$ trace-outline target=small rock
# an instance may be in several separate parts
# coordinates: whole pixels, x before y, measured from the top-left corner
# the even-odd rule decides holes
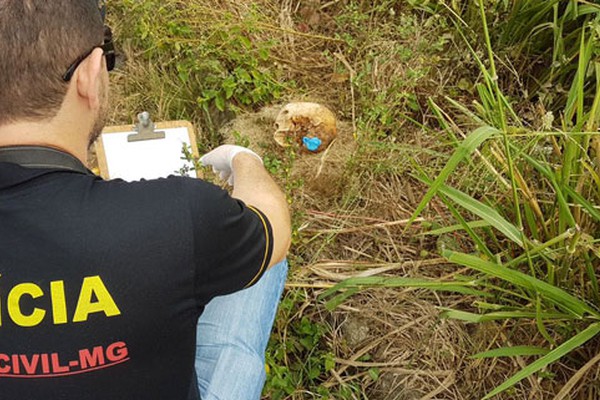
[[[369,325],[367,320],[354,316],[349,316],[345,323],[342,326],[344,337],[347,343],[350,348],[354,348],[358,347],[361,343],[365,342],[370,336],[370,330]]]

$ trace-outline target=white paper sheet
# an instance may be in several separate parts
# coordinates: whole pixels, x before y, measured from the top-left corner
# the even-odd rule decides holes
[[[119,178],[129,182],[144,179],[153,179],[162,178],[172,175],[181,175],[181,168],[193,169],[193,164],[184,159],[183,146],[191,146],[187,128],[156,129],[158,131],[166,131],[165,139],[150,140],[135,142],[128,142],[128,136],[137,132],[108,133],[101,136],[105,152],[109,175],[111,179]],[[191,170],[190,175],[195,176],[195,172]]]

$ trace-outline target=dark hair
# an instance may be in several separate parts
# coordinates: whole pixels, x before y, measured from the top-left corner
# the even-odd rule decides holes
[[[54,117],[62,105],[68,89],[68,83],[64,82],[62,77],[68,67],[82,54],[103,42],[103,24],[96,0],[0,0],[0,126],[14,121],[35,121]]]

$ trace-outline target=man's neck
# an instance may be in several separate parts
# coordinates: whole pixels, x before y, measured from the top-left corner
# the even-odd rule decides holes
[[[87,141],[80,138],[81,134],[76,132],[70,133],[67,129],[63,131],[58,131],[54,120],[44,122],[23,122],[0,126],[0,147],[15,146],[40,146],[53,148],[70,154],[77,158],[85,165],[87,165],[87,155],[88,145]]]

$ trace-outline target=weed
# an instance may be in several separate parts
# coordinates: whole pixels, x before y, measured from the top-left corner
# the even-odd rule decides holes
[[[232,134],[232,135],[235,141],[234,144],[240,146],[245,147],[249,147],[250,143],[250,140],[240,132],[235,130]]]
[[[324,399],[350,399],[355,390],[350,386],[332,390],[322,386],[324,376],[335,367],[335,355],[328,349],[326,338],[330,331],[328,326],[314,322],[306,316],[301,316],[301,307],[307,300],[305,292],[301,290],[292,290],[287,292],[281,303],[277,320],[285,324],[285,328],[276,329],[283,335],[272,337],[266,355],[269,377],[265,389],[271,400],[292,399],[301,399],[312,392],[312,396]]]
[[[472,281],[415,281],[408,279],[352,278],[325,293],[332,294],[339,290],[344,291],[327,304],[332,308],[364,286],[407,287],[426,287],[463,293],[476,290],[482,301],[492,294],[495,312],[480,308],[480,313],[470,313],[458,310],[445,310],[445,316],[479,324],[487,320],[530,320],[547,346],[538,358],[486,395],[484,399],[492,398],[533,374],[544,379],[554,378],[553,372],[544,370],[553,363],[578,350],[600,334],[600,309],[597,267],[600,261],[592,244],[600,241],[600,192],[597,161],[590,156],[592,144],[599,139],[597,132],[600,103],[600,71],[595,58],[597,35],[595,27],[600,18],[600,7],[574,2],[515,2],[514,12],[498,30],[524,29],[516,35],[528,57],[537,57],[535,41],[543,39],[532,33],[549,14],[555,25],[566,27],[567,21],[579,23],[569,25],[570,33],[558,28],[549,32],[554,41],[555,57],[565,33],[568,40],[576,39],[576,50],[569,54],[570,62],[552,68],[549,79],[553,83],[571,81],[566,96],[554,98],[549,106],[556,107],[561,99],[561,125],[548,132],[539,132],[526,128],[509,97],[503,92],[496,67],[498,56],[493,50],[493,42],[505,49],[516,44],[512,36],[492,36],[487,18],[494,5],[485,8],[482,0],[477,3],[485,58],[471,45],[458,20],[455,24],[479,67],[483,82],[476,86],[479,99],[474,110],[450,99],[450,103],[474,125],[484,125],[460,140],[448,129],[458,148],[434,180],[418,165],[414,175],[431,187],[413,214],[411,222],[438,196],[473,243],[474,255],[441,247],[440,252],[450,262],[480,272]],[[492,193],[467,193],[446,184],[462,162],[475,163],[476,158],[501,189]],[[458,123],[430,102],[442,127],[459,127]],[[504,348],[491,357],[517,356],[520,348]],[[491,226],[494,230],[475,231],[473,223]],[[460,12],[469,15],[475,3],[469,2]],[[565,13],[559,20],[557,10]]]
[[[118,35],[129,38],[129,46],[144,52],[128,55],[138,62],[148,63],[160,71],[161,79],[171,79],[173,86],[180,87],[176,107],[187,119],[204,121],[204,126],[210,129],[213,136],[219,124],[215,119],[227,110],[251,109],[259,107],[280,97],[284,86],[276,75],[276,70],[267,67],[273,42],[257,37],[257,26],[264,17],[252,8],[241,17],[231,12],[212,8],[200,2],[191,2],[184,7],[175,1],[155,1],[120,0],[112,6],[111,20],[115,22]]]
[[[182,154],[180,158],[182,160],[187,161],[187,164],[182,167],[179,171],[174,172],[180,176],[191,176],[191,172],[196,171],[200,171],[202,168],[199,158],[195,157],[192,147],[186,144],[182,144]]]

